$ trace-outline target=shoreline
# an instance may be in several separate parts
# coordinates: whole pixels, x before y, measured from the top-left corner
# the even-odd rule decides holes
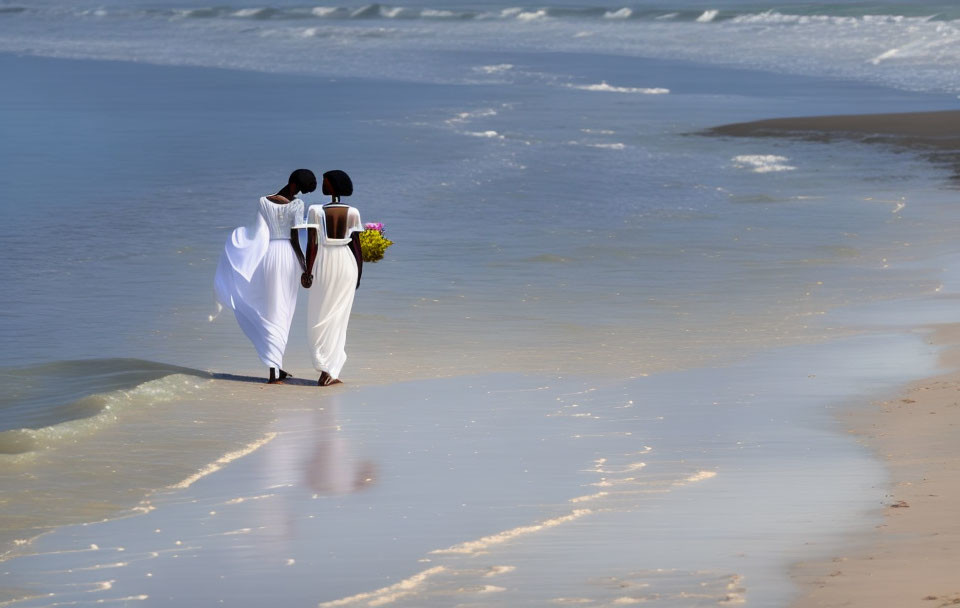
[[[823,140],[841,136],[864,139],[869,142],[884,140],[906,146],[935,148],[947,150],[960,150],[960,110],[944,110],[940,111],[869,114],[852,114],[778,118],[720,125],[706,130],[704,134],[740,137],[781,137],[791,135]]]
[[[181,475],[139,504],[131,516],[61,527],[24,545],[5,565],[0,591],[23,608],[99,598],[166,598],[173,580],[179,592],[246,605],[247,585],[280,582],[291,605],[355,605],[392,600],[399,584],[406,590],[399,605],[446,606],[451,597],[477,601],[494,592],[503,605],[518,605],[531,594],[545,602],[570,599],[607,605],[700,595],[724,603],[787,604],[795,592],[787,573],[792,562],[813,555],[801,542],[830,543],[851,528],[884,476],[879,464],[831,423],[829,404],[854,398],[865,382],[890,389],[918,373],[889,367],[909,351],[925,374],[933,363],[918,336],[895,332],[855,337],[832,344],[782,348],[748,362],[608,384],[593,377],[574,378],[491,374],[334,391],[321,402],[306,387],[247,427],[253,436],[244,449],[214,450],[207,465]],[[247,418],[242,398],[258,410],[259,385],[238,382],[226,419],[210,419],[191,407],[190,419],[210,425]],[[59,571],[56,588],[38,581],[38,572]],[[821,472],[830,466],[838,475],[825,481]],[[112,568],[108,586],[102,586],[104,568]],[[573,556],[563,548],[584,547]]]
[[[883,520],[872,529],[846,538],[838,549],[820,559],[796,563],[790,574],[801,590],[800,598],[790,604],[794,608],[817,608],[839,606],[860,606],[873,608],[938,607],[960,604],[960,581],[956,575],[960,559],[960,528],[955,509],[960,497],[960,451],[954,434],[960,425],[960,323],[927,326],[933,332],[927,341],[942,348],[939,364],[949,371],[911,383],[891,397],[840,414],[841,423],[883,462],[890,475],[883,504],[877,506]]]
[[[955,440],[955,431],[960,425],[960,323],[929,321],[911,324],[914,330],[929,330],[926,342],[939,348],[939,373],[908,383],[883,399],[853,405],[836,416],[839,422],[882,463],[890,478],[883,484],[883,500],[862,516],[874,523],[872,529],[853,532],[836,539],[836,546],[816,559],[800,561],[791,568],[791,577],[800,590],[797,598],[790,604],[791,608],[818,608],[848,606],[870,608],[939,607],[960,604],[960,580],[956,574],[960,558],[960,527],[954,511],[960,498],[960,451]],[[869,144],[879,144],[914,152],[935,163],[950,166],[953,180],[960,180],[960,111],[947,111],[882,114],[860,114],[779,118],[721,125],[700,133],[709,136],[795,138],[824,142],[842,139]]]
[[[942,111],[810,116],[777,118],[719,125],[699,133],[707,136],[796,138],[810,141],[829,142],[836,139],[845,139],[870,144],[884,144],[921,153],[932,162],[951,166],[954,181],[960,179],[960,110],[940,110]]]

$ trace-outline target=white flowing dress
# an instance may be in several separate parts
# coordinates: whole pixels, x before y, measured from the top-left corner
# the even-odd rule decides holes
[[[304,205],[302,200],[296,199],[286,204],[277,204],[262,196],[259,202],[254,226],[236,228],[227,241],[219,262],[215,278],[215,289],[218,301],[223,306],[233,309],[240,327],[253,344],[261,360],[266,366],[280,369],[296,304],[301,268],[290,241],[290,231],[293,226],[302,223]]]
[[[308,209],[307,224],[318,224],[319,250],[313,271],[314,283],[309,291],[308,308],[308,337],[314,366],[317,371],[325,372],[337,379],[347,358],[345,351],[346,334],[358,279],[357,263],[350,245],[352,233],[363,230],[359,210],[348,206],[346,238],[328,239],[323,205],[313,205]]]

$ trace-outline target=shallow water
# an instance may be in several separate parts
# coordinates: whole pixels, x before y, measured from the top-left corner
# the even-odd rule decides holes
[[[308,387],[286,387],[289,398],[272,410],[273,420],[242,448],[220,456],[191,476],[166,478],[165,485],[119,519],[62,529],[24,544],[5,565],[0,583],[7,597],[39,596],[20,605],[45,606],[75,601],[128,601],[149,605],[217,603],[259,606],[265,589],[282,589],[283,602],[293,606],[382,605],[542,605],[563,600],[615,605],[633,601],[668,606],[735,604],[783,605],[793,595],[785,574],[790,562],[835,547],[836,535],[863,522],[862,510],[883,500],[882,470],[863,449],[837,432],[832,413],[846,398],[882,391],[930,367],[935,352],[916,337],[880,335],[852,339],[836,344],[778,350],[727,368],[663,374],[626,382],[509,374],[461,377],[335,391],[318,405]],[[236,395],[262,391],[260,386],[241,382],[230,401],[238,421],[259,404],[235,401]],[[230,390],[230,380],[213,380],[200,394]],[[162,446],[147,435],[143,447]]]

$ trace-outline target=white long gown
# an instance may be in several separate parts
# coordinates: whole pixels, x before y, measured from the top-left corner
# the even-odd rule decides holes
[[[219,262],[215,278],[215,290],[219,304],[233,309],[240,327],[254,345],[261,360],[266,366],[280,369],[296,304],[301,269],[290,241],[290,231],[294,225],[302,223],[304,203],[298,198],[286,204],[277,204],[262,196],[259,202],[254,226],[236,228],[227,241]]]
[[[323,205],[313,205],[308,210],[307,223],[319,225],[319,249],[313,272],[314,282],[309,291],[308,308],[308,337],[314,366],[317,371],[326,372],[333,378],[338,378],[347,358],[345,351],[346,334],[358,279],[358,270],[356,260],[350,246],[352,233],[364,230],[357,208],[348,207],[346,238],[328,239]]]

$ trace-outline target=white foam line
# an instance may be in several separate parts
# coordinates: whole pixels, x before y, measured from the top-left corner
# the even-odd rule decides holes
[[[267,494],[245,497],[239,497],[231,499],[221,504],[226,505],[240,504],[247,501],[260,500],[273,497],[278,494],[271,493]]]
[[[569,499],[569,502],[576,503],[585,502],[598,499],[607,496],[609,493],[605,491],[601,491],[594,494],[586,495]]]
[[[341,599],[319,603],[317,608],[331,608],[370,600],[368,606],[377,606],[392,602],[405,596],[414,593],[417,588],[429,578],[446,570],[445,566],[437,566],[418,573],[395,584],[373,591],[361,593]]]
[[[615,479],[610,479],[602,478],[601,481],[590,484],[590,485],[598,487],[611,487],[616,485],[635,482],[637,478],[631,477],[627,478]]]
[[[482,585],[484,586],[464,587],[457,589],[457,593],[491,593],[507,591],[504,587],[492,585]]]
[[[70,583],[48,583],[47,586],[53,588],[59,588],[74,589],[78,588],[85,593],[93,593],[112,589],[115,580],[107,581],[84,582]],[[67,573],[75,571],[74,569],[68,570],[56,571],[59,573]],[[0,603],[0,606],[8,605],[5,603]]]
[[[678,485],[681,485],[689,483],[694,483],[715,477],[717,473],[713,471],[700,471],[695,474],[688,477],[678,483]]]
[[[229,536],[238,535],[249,534],[253,531],[252,528],[242,528],[224,532],[220,532],[204,535],[203,534],[203,538],[208,538],[224,536]]]
[[[757,173],[762,173],[788,171],[793,171],[796,167],[785,164],[789,159],[785,157],[777,155],[739,155],[731,159],[735,167],[740,168],[747,168]]]
[[[111,581],[106,581],[91,583],[96,586],[92,589],[87,590],[87,592],[95,592],[104,591],[112,589],[115,580],[109,580]]]
[[[515,566],[505,565],[500,565],[496,566],[491,566],[483,576],[486,577],[491,577],[509,573],[514,571],[516,568]]]
[[[156,509],[147,499],[142,500],[140,504],[130,509],[130,513],[141,514],[147,514]]]
[[[515,65],[511,64],[499,64],[495,65],[490,65],[480,66],[473,68],[476,71],[481,72],[487,74],[493,74],[502,73],[513,69]]]
[[[93,566],[72,568],[73,571],[86,571],[99,570],[109,568],[117,568],[129,566],[129,562],[121,561],[122,562],[117,562],[105,564],[98,564]]]
[[[572,521],[594,512],[590,509],[577,509],[566,515],[544,521],[538,524],[519,527],[475,540],[458,544],[445,549],[433,550],[430,554],[474,554],[494,545],[500,544],[521,536],[533,533]]]
[[[43,595],[26,595],[28,596],[18,597],[10,600],[4,601],[0,601],[0,608],[12,605],[16,603],[22,602],[43,597]]]
[[[200,479],[218,471],[231,462],[248,455],[270,442],[277,436],[277,432],[269,432],[260,439],[251,443],[237,451],[227,453],[212,463],[209,464],[199,471],[176,484],[167,487],[171,489],[183,489],[187,488]]]
[[[497,115],[497,110],[490,108],[458,113],[454,118],[447,119],[446,122],[449,124],[466,122],[472,119],[488,117]]]
[[[483,138],[498,139],[505,139],[505,137],[494,130],[485,130],[487,131],[469,132],[465,132],[465,134],[470,136]]]
[[[623,87],[610,85],[605,80],[598,84],[582,85],[568,85],[572,88],[588,91],[613,92],[620,93],[631,93],[653,95],[658,95],[669,94],[670,90],[666,88]]]
[[[606,469],[601,465],[596,468],[595,472],[613,475],[625,474],[641,470],[647,466],[645,462],[637,462],[626,465],[623,469],[615,470]]]

